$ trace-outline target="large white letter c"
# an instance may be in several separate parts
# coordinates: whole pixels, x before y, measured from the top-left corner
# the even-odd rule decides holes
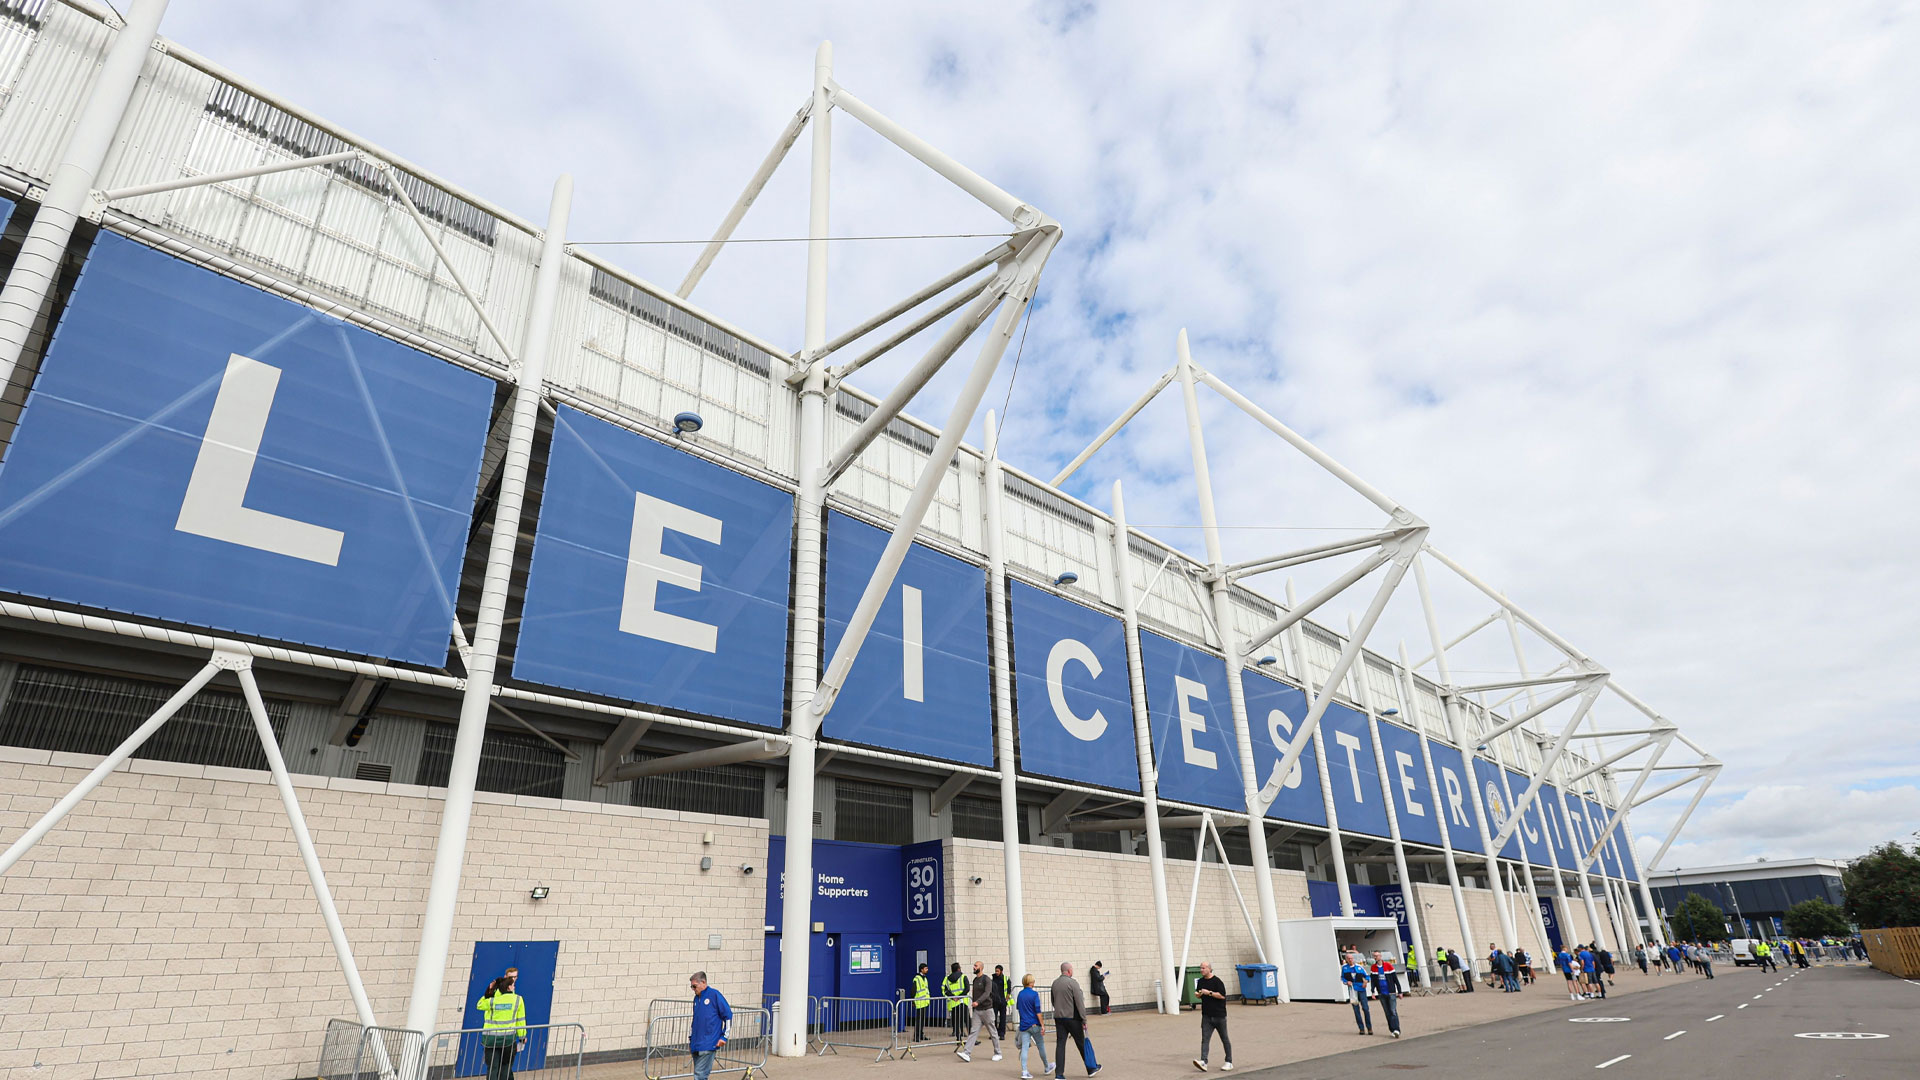
[[[1091,676],[1096,679],[1102,674],[1102,666],[1089,646],[1075,639],[1067,638],[1057,642],[1049,652],[1046,675],[1049,699],[1056,718],[1068,734],[1083,741],[1096,741],[1107,729],[1108,723],[1101,710],[1096,709],[1090,717],[1082,718],[1073,713],[1065,698],[1062,681],[1065,666],[1070,661],[1077,661],[1088,670]]]

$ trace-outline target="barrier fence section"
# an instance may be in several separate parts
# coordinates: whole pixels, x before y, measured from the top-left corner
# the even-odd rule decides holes
[[[711,1074],[739,1072],[749,1079],[757,1072],[764,1073],[772,1043],[772,1018],[770,1009],[735,1007],[726,1043],[716,1051]],[[690,1046],[692,1016],[690,1011],[653,1016],[649,1019],[643,1068],[646,1080],[667,1080],[693,1076],[693,1063]]]
[[[516,1080],[569,1080],[581,1076],[586,1039],[583,1025],[577,1023],[526,1025],[526,1039],[497,1046],[487,1046],[489,1033],[476,1029],[436,1032],[428,1043],[422,1080],[449,1080],[456,1077],[480,1076],[495,1080],[512,1076]]]
[[[913,1060],[919,1048],[938,1045],[947,1046],[957,1045],[966,1035],[963,1030],[956,1034],[954,1027],[954,1014],[945,998],[934,998],[926,1007],[917,1007],[912,1000],[900,1000],[895,1006],[895,1016],[893,1026],[893,1052]]]
[[[350,1078],[354,1080],[384,1080],[398,1076],[419,1075],[425,1038],[421,1032],[409,1029],[369,1027],[361,1030]]]
[[[332,1019],[327,1022],[315,1074],[318,1080],[354,1080],[353,1071],[362,1038],[362,1027],[357,1021],[345,1019]]]
[[[837,1053],[842,1048],[875,1050],[875,1062],[892,1056],[896,1043],[896,1000],[821,996],[818,1000],[818,1054],[823,1055],[830,1051]]]

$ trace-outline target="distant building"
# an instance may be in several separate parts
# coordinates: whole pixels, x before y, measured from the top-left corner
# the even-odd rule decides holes
[[[1841,881],[1845,863],[1831,859],[1805,858],[1720,865],[1650,872],[1649,879],[1658,908],[1670,917],[1689,892],[1700,894],[1726,913],[1734,936],[1776,936],[1784,933],[1783,918],[1788,907],[1809,899],[1823,899],[1839,907],[1846,903]],[[1675,933],[1685,935],[1684,927],[1674,927]],[[1744,920],[1746,928],[1743,933],[1739,920]]]

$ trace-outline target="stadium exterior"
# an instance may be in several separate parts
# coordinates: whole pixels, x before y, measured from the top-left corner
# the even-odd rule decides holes
[[[1177,387],[1187,409],[1208,561],[1126,527],[1118,483],[1105,509],[1078,499],[1044,481],[961,442],[1061,229],[842,88],[822,47],[811,94],[677,293],[564,245],[572,184],[560,179],[545,227],[525,222],[155,36],[164,3],[140,0],[121,18],[92,3],[0,1],[1,365],[11,377],[0,423],[0,778],[10,1022],[0,1060],[8,1075],[294,1075],[310,1068],[327,1017],[434,1032],[469,1028],[470,982],[518,962],[543,1018],[585,1024],[595,1051],[629,1052],[647,1039],[634,1000],[677,996],[696,967],[741,1001],[896,996],[915,960],[1004,959],[1013,972],[1104,959],[1117,1005],[1152,1005],[1182,959],[1278,960],[1281,917],[1391,913],[1418,950],[1595,939],[1618,949],[1659,931],[1626,811],[1693,784],[1664,854],[1719,766],[1602,666],[1436,549],[1424,524],[1175,348],[1176,363],[1088,452],[1159,393]],[[825,239],[810,245],[805,338],[796,350],[761,341],[684,299],[798,137],[812,136],[812,237],[828,237],[828,131],[833,113],[865,124],[1008,219],[1005,242],[835,339],[825,327]],[[1386,514],[1379,532],[1231,566],[1221,557],[1196,396],[1218,393]],[[1363,644],[1404,578],[1425,606],[1433,656],[1418,665]],[[885,399],[840,382],[877,353],[939,323],[934,348]],[[1468,634],[1506,630],[1520,678],[1457,684],[1446,656]],[[980,347],[948,422],[930,426],[902,408],[972,338]],[[1362,560],[1306,600],[1265,596],[1238,579],[1353,554]],[[1429,563],[1479,589],[1493,612],[1448,639],[1427,584]],[[1376,591],[1344,634],[1306,616],[1363,580]],[[1590,713],[1607,692],[1645,718],[1644,727],[1599,729]],[[1530,674],[1522,631],[1562,654],[1545,674]],[[777,1052],[803,1049],[798,1009],[780,1012]]]

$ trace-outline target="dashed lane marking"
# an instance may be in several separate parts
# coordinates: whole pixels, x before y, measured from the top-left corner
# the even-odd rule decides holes
[[[1760,1000],[1762,995],[1754,995],[1753,1000]]]
[[[1682,1029],[1664,1037],[1662,1041],[1671,1041],[1671,1040],[1687,1033],[1686,1029]]]
[[[1749,1007],[1750,1003],[1743,1003],[1736,1008],[1743,1009]]]
[[[1596,1017],[1590,1016],[1569,1018],[1568,1022],[1583,1023],[1609,1023],[1630,1022],[1631,1018],[1621,1017]]]
[[[1832,1040],[1868,1040],[1889,1038],[1887,1034],[1864,1032],[1810,1032],[1808,1033],[1798,1033],[1793,1037],[1807,1039]]]
[[[1725,1014],[1720,1014],[1707,1018],[1705,1022],[1713,1022],[1724,1017]]]
[[[1597,1069],[1604,1069],[1627,1059],[1633,1055],[1628,1054],[1624,1054],[1599,1064],[1594,1067]]]

